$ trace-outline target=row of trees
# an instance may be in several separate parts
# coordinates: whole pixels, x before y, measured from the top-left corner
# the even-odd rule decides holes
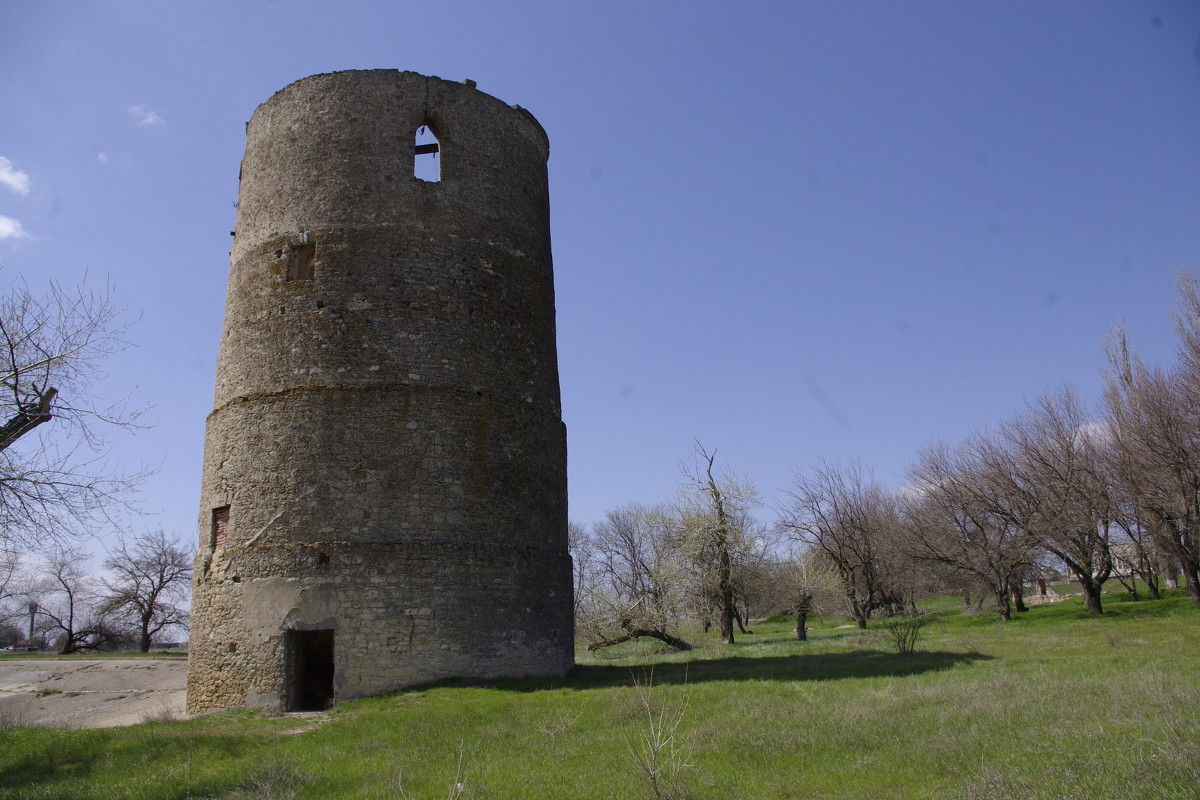
[[[1181,574],[1194,603],[1200,604],[1200,278],[1187,270],[1178,277],[1179,304],[1173,316],[1180,341],[1180,358],[1172,368],[1150,367],[1131,354],[1124,330],[1118,329],[1106,344],[1107,368],[1103,400],[1095,414],[1074,391],[1065,387],[1045,394],[993,430],[976,433],[956,445],[941,443],[922,450],[909,469],[904,490],[891,493],[872,481],[862,468],[824,464],[794,477],[779,523],[835,565],[854,617],[862,626],[870,612],[933,590],[987,591],[994,597],[1002,619],[1009,619],[1013,608],[1023,610],[1021,585],[1061,566],[1081,587],[1089,613],[1102,614],[1102,585],[1117,576],[1136,599],[1142,586],[1151,597],[1159,597],[1161,575],[1173,584]]]
[[[893,491],[876,482],[862,465],[823,462],[796,473],[777,506],[774,525],[762,525],[751,515],[759,500],[752,482],[715,468],[715,457],[697,444],[678,501],[654,506],[630,505],[615,509],[590,529],[572,525],[572,554],[576,563],[576,626],[593,648],[647,635],[684,649],[688,624],[719,627],[722,641],[730,642],[752,612],[795,612],[801,639],[806,615],[822,605],[842,610],[864,629],[872,615],[915,611],[915,600],[933,593],[957,592],[980,603],[990,595],[1003,620],[1024,609],[1023,587],[1063,572],[1080,585],[1089,613],[1102,614],[1103,583],[1116,577],[1137,600],[1142,590],[1157,599],[1163,579],[1173,587],[1182,575],[1193,602],[1200,605],[1200,277],[1185,271],[1178,278],[1179,304],[1173,317],[1180,340],[1180,359],[1172,368],[1150,367],[1131,354],[1123,329],[1106,343],[1107,371],[1103,401],[1094,413],[1071,388],[1050,391],[992,430],[979,432],[956,444],[940,443],[921,450],[908,470],[905,487]]]
[[[0,646],[22,645],[44,649],[53,648],[64,654],[89,650],[138,649],[146,653],[154,643],[186,631],[188,620],[187,604],[191,574],[191,553],[174,538],[161,531],[121,540],[104,562],[104,574],[92,576],[87,569],[90,556],[77,547],[60,547],[43,556],[26,556],[10,550],[0,555]]]

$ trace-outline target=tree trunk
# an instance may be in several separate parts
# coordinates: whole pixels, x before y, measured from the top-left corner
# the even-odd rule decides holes
[[[1200,574],[1195,570],[1188,569],[1185,573],[1186,582],[1189,594],[1194,605],[1200,605]]]
[[[849,598],[851,609],[851,615],[859,629],[867,629],[867,612],[854,595],[850,595]]]
[[[748,630],[744,627],[743,620],[741,613],[735,608],[733,612],[734,620],[736,623],[739,631],[743,634],[748,635],[752,635],[752,631]]]
[[[1010,593],[1007,588],[1002,587],[995,593],[997,605],[1002,621],[1007,622],[1011,621],[1011,612]]]
[[[590,643],[587,647],[589,652],[603,647],[610,646],[641,637],[655,638],[679,650],[689,650],[693,649],[692,645],[681,639],[659,630],[634,628],[630,630],[625,634],[612,638]]]
[[[721,530],[721,546],[719,560],[719,582],[720,602],[719,613],[720,641],[725,644],[734,644],[734,618],[735,614],[731,555],[728,546],[728,523],[726,519],[722,500],[719,493],[716,497],[718,524]]]
[[[1140,601],[1141,597],[1137,589],[1136,578],[1132,578],[1126,587],[1129,593],[1131,601],[1136,602]]]
[[[57,389],[50,387],[34,401],[17,407],[17,414],[0,427],[0,451],[5,449],[22,436],[41,424],[51,419],[50,407],[57,393]]]
[[[796,636],[799,641],[807,641],[807,633],[806,626],[807,612],[803,611],[798,611],[796,614],[796,626],[795,630]]]
[[[1090,579],[1085,581],[1081,579],[1080,583],[1083,589],[1085,605],[1089,614],[1095,615],[1099,615],[1103,613],[1101,600],[1102,588],[1102,583]]]
[[[1028,611],[1028,608],[1024,602],[1022,592],[1022,584],[1018,582],[1010,586],[1011,597],[1016,611],[1019,613]]]
[[[734,644],[733,617],[733,612],[732,605],[723,602],[720,615],[720,641],[724,644]]]

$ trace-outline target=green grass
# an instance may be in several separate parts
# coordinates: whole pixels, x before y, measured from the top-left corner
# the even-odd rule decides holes
[[[124,729],[69,731],[27,728],[0,730],[0,798],[135,798],[150,800],[197,798],[399,798],[398,775],[412,798],[445,798],[463,753],[465,798],[644,798],[652,795],[632,764],[630,749],[646,729],[644,708],[633,680],[653,676],[655,702],[687,707],[679,732],[689,744],[685,782],[693,798],[958,798],[1012,800],[1027,798],[1200,798],[1200,612],[1178,591],[1161,601],[1133,603],[1121,594],[1107,595],[1105,616],[1089,617],[1078,599],[1034,608],[1003,625],[994,614],[964,615],[956,603],[929,604],[935,615],[915,656],[896,656],[884,631],[838,628],[845,620],[817,619],[808,644],[795,641],[786,617],[760,624],[730,647],[705,638],[692,653],[670,653],[655,645],[637,643],[579,656],[580,666],[566,680],[441,686],[341,704],[328,714],[267,718],[251,712],[225,712],[185,722],[144,724]]]

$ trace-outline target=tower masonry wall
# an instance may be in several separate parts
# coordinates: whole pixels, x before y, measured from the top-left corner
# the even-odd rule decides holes
[[[573,665],[572,584],[566,545],[566,443],[559,402],[544,132],[531,115],[466,85],[404,72],[377,70],[313,76],[284,88],[256,110],[249,123],[214,401],[206,432],[199,544],[194,583],[188,698],[192,712],[245,705],[287,710],[324,675],[298,643],[301,631],[332,631],[333,651],[327,701],[375,694],[447,677],[561,676]],[[438,136],[440,181],[414,178],[414,135],[423,124]],[[297,272],[297,259],[308,257],[310,273]]]

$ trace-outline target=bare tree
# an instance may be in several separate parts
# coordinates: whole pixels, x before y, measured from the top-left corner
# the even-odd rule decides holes
[[[807,641],[807,623],[809,615],[829,606],[830,602],[841,595],[842,586],[837,568],[823,553],[815,549],[797,550],[785,560],[774,565],[772,576],[783,607],[795,616],[795,636],[800,641]]]
[[[780,511],[779,527],[805,544],[821,551],[837,569],[852,617],[860,628],[865,628],[872,609],[883,604],[886,593],[883,569],[881,541],[894,534],[891,501],[887,493],[871,479],[866,470],[858,463],[847,466],[822,461],[806,473],[796,472],[790,485],[784,492],[789,501]]]
[[[1011,620],[1011,589],[1027,566],[1033,561],[1036,545],[1015,522],[1011,503],[986,476],[1009,456],[991,437],[977,434],[955,450],[942,443],[923,450],[909,469],[912,491],[904,504],[906,520],[904,545],[911,557],[937,564],[978,580],[994,595],[1001,619]]]
[[[585,596],[580,605],[582,611],[579,630],[592,650],[642,637],[652,637],[680,650],[692,649],[692,645],[675,634],[683,618],[686,567],[670,512],[664,508],[632,504],[606,512],[606,518],[593,526],[592,536],[598,579],[584,586]]]
[[[734,643],[734,623],[743,624],[737,609],[738,584],[747,578],[761,546],[761,537],[756,537],[749,511],[759,502],[753,482],[727,472],[714,472],[716,453],[709,453],[697,442],[691,462],[683,465],[685,484],[676,515],[681,541],[692,569],[690,587],[704,619],[715,614],[721,641],[727,644]]]
[[[1151,551],[1147,546],[1148,542],[1139,535],[1129,536],[1127,530],[1122,530],[1118,533],[1125,537],[1114,540],[1110,545],[1113,563],[1113,576],[1128,592],[1131,600],[1136,602],[1142,599],[1139,580],[1145,585],[1148,596],[1153,600],[1161,599],[1160,578],[1158,568],[1150,555]]]
[[[568,525],[568,552],[572,560],[574,588],[573,595],[575,625],[578,630],[581,622],[588,612],[589,605],[596,590],[595,585],[598,578],[596,564],[596,551],[590,534],[586,525],[575,521],[570,521]]]
[[[1008,451],[1005,458],[988,460],[980,477],[992,486],[993,508],[1048,552],[1063,562],[1082,588],[1088,612],[1102,614],[1101,596],[1103,583],[1111,576],[1113,567],[1109,536],[1115,506],[1104,467],[1103,450],[1105,433],[1090,420],[1086,408],[1073,390],[1063,388],[1046,394],[1001,426],[999,446]]]
[[[1119,329],[1107,345],[1109,369],[1106,379],[1105,400],[1114,474],[1123,493],[1147,527],[1157,549],[1173,562],[1172,571],[1182,569],[1193,603],[1200,604],[1200,447],[1196,433],[1200,428],[1200,375],[1195,374],[1200,356],[1196,351],[1200,316],[1189,325],[1176,321],[1186,345],[1181,367],[1173,372],[1146,366],[1130,354],[1124,331]],[[1195,275],[1181,277],[1181,291],[1190,314],[1200,314]]]
[[[0,603],[14,596],[14,589],[15,579],[20,569],[22,561],[20,553],[12,550],[0,550]]]
[[[28,603],[31,615],[37,618],[36,631],[42,634],[48,643],[57,641],[60,654],[68,654],[110,646],[121,636],[102,615],[97,602],[98,584],[83,568],[90,555],[77,548],[59,548],[52,552],[45,561],[41,576],[30,589]]]
[[[21,571],[22,561],[21,555],[15,551],[9,550],[0,550],[0,625],[9,624],[21,615],[22,611],[21,607],[14,602],[20,593],[19,576]]]
[[[139,412],[131,410],[123,400],[113,404],[98,403],[90,387],[102,376],[100,363],[108,356],[125,348],[125,327],[110,291],[66,290],[52,281],[44,294],[36,294],[22,280],[9,285],[0,300],[0,540],[36,548],[72,538],[109,519],[114,508],[130,505],[132,491],[146,472],[123,473],[106,464],[106,429],[135,427]]]
[[[189,593],[192,570],[192,554],[175,538],[160,530],[134,538],[131,542],[123,538],[103,564],[111,575],[103,581],[105,596],[101,609],[107,618],[128,620],[137,632],[140,652],[148,652],[154,636],[171,627],[186,628],[188,620],[185,602]]]
[[[1133,602],[1140,599],[1139,579],[1143,584],[1150,598],[1154,600],[1161,599],[1160,577],[1164,570],[1164,559],[1137,506],[1126,498],[1120,490],[1120,482],[1113,482],[1114,502],[1115,500],[1111,534],[1113,539],[1110,543],[1115,575],[1129,593]],[[1111,457],[1111,447],[1106,453]]]

